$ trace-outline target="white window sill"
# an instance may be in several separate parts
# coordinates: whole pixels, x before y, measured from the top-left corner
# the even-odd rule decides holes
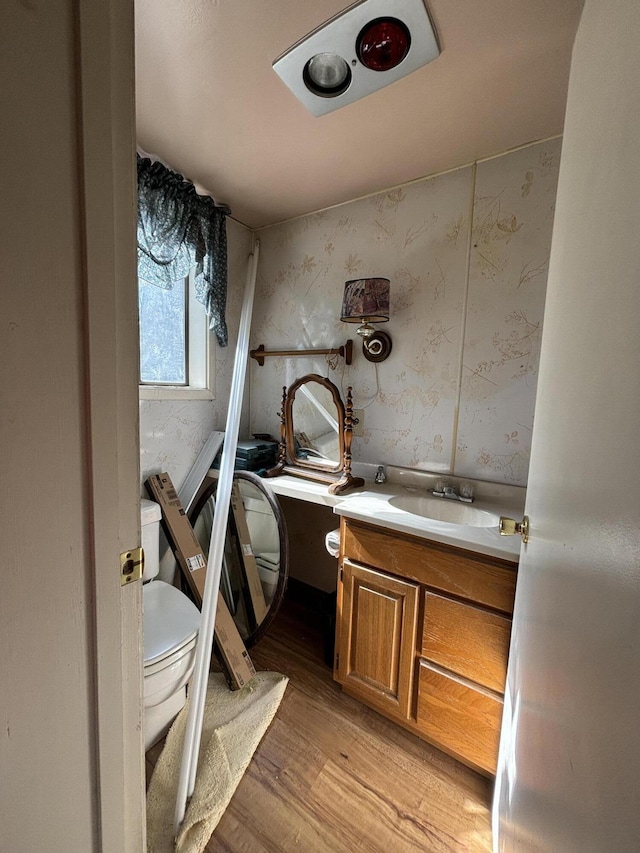
[[[215,396],[211,390],[206,388],[202,389],[172,386],[148,386],[139,386],[139,400],[214,400]]]

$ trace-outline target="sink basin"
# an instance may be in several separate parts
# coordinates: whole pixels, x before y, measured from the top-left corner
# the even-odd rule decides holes
[[[439,521],[453,524],[477,527],[497,527],[499,522],[498,516],[484,510],[478,509],[468,504],[442,498],[433,498],[421,495],[402,495],[388,499],[391,505],[412,514]]]

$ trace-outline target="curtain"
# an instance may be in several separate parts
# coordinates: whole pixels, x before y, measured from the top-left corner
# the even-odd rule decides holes
[[[138,188],[138,219],[137,232],[139,277],[164,289],[170,289],[175,281],[183,279],[192,267],[196,267],[195,286],[197,299],[204,305],[209,317],[210,330],[214,330],[219,346],[227,346],[228,338],[225,316],[227,288],[227,254],[226,217],[231,210],[216,205],[212,198],[198,195],[193,185],[177,173],[156,162],[137,156]]]

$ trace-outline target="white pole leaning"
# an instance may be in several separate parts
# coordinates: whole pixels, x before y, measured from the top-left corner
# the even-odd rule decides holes
[[[232,486],[249,347],[249,340],[260,243],[256,240],[249,259],[231,387],[227,419],[217,487],[215,513],[212,526],[201,614],[200,630],[196,648],[196,660],[189,693],[189,705],[176,803],[174,823],[174,834],[176,838],[185,816],[187,800],[192,796],[195,784],[214,632],[215,619]]]

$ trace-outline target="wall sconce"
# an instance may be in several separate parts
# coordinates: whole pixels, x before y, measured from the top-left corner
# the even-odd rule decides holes
[[[341,316],[341,322],[362,323],[356,331],[363,340],[363,353],[366,359],[373,362],[383,362],[389,355],[392,348],[391,338],[387,333],[373,329],[372,323],[380,323],[389,321],[390,280],[385,278],[369,278],[347,281],[345,285]]]

